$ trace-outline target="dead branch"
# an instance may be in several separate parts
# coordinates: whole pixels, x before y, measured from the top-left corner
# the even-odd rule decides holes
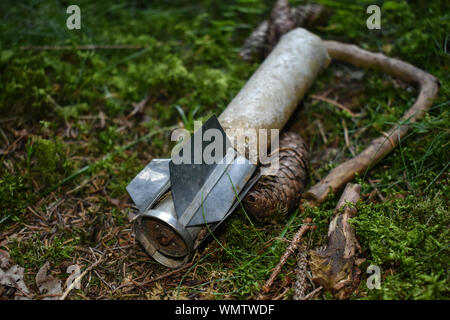
[[[307,291],[310,285],[308,279],[307,273],[309,268],[308,267],[307,251],[306,248],[300,248],[298,254],[297,259],[296,280],[294,284],[294,293],[293,300],[300,300],[304,299],[307,294]]]
[[[333,105],[342,110],[347,112],[348,113],[353,117],[358,117],[362,115],[356,114],[349,109],[349,108],[338,102],[331,99],[327,98],[326,97],[312,94],[312,95],[309,96],[313,99],[323,101]]]
[[[267,293],[270,291],[273,283],[291,254],[297,250],[298,246],[301,242],[303,236],[306,231],[310,230],[314,227],[308,224],[312,222],[311,218],[306,218],[304,221],[305,224],[298,230],[294,237],[292,241],[281,258],[280,261],[274,269],[270,277],[266,282],[263,288],[263,292]]]
[[[435,77],[424,71],[410,64],[395,58],[390,58],[380,53],[373,53],[360,48],[355,45],[346,44],[333,41],[324,41],[331,58],[339,60],[360,67],[376,69],[406,82],[415,84],[418,88],[419,92],[417,99],[410,109],[405,112],[398,124],[393,126],[386,135],[381,136],[372,141],[366,149],[355,157],[341,164],[335,168],[323,179],[308,190],[304,195],[311,203],[317,205],[323,203],[326,199],[330,191],[335,192],[342,188],[343,186],[354,178],[356,173],[362,173],[371,168],[393,150],[399,142],[406,134],[410,128],[410,124],[415,122],[423,116],[426,110],[430,108],[438,93],[438,81]]]
[[[356,289],[359,282],[359,278],[360,270],[355,266],[357,246],[359,248],[353,229],[348,221],[356,214],[356,209],[354,206],[360,198],[361,185],[348,183],[336,207],[334,217],[330,224],[328,234],[328,241],[326,247],[322,247],[310,252],[311,260],[310,264],[314,282],[320,285],[326,290],[331,291],[336,298],[341,299],[346,299]]]
[[[163,279],[171,276],[183,270],[192,266],[194,262],[194,260],[192,260],[192,261],[185,265],[179,268],[166,273],[156,277],[148,280],[142,283],[139,284],[142,285],[148,285],[148,284],[153,282],[162,280]]]
[[[194,260],[192,260],[192,261],[185,265],[177,269],[168,272],[151,279],[145,281],[140,283],[135,281],[131,281],[123,284],[114,289],[113,293],[120,289],[131,286],[142,287],[143,287],[151,283],[162,280],[180,272],[181,271],[192,266],[194,262]]]

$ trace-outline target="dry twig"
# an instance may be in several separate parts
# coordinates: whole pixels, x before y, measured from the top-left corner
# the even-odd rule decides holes
[[[313,221],[309,218],[306,218],[304,221],[305,224],[298,230],[294,237],[292,241],[281,258],[279,263],[274,269],[270,277],[266,282],[263,288],[263,292],[267,293],[270,291],[273,283],[291,254],[296,251],[298,247],[302,240],[303,235],[309,230],[311,230],[315,227],[308,225]]]
[[[145,281],[140,283],[136,282],[137,281],[128,282],[124,284],[117,287],[114,291],[114,292],[122,288],[129,286],[133,286],[142,287],[149,284],[153,282],[159,281],[166,278],[171,276],[193,265],[194,261],[192,259],[192,261],[185,265],[177,269],[168,272],[154,278]]]
[[[102,257],[90,266],[81,274],[76,278],[66,290],[61,297],[60,300],[64,300],[73,288],[79,283],[80,283],[82,278],[90,271],[98,265],[104,260],[105,256],[104,254]]]
[[[307,292],[309,286],[307,273],[308,271],[308,265],[309,265],[307,257],[307,253],[306,248],[300,248],[299,251],[297,259],[298,259],[297,265],[296,276],[296,281],[294,284],[294,293],[293,300],[302,300],[306,296]]]

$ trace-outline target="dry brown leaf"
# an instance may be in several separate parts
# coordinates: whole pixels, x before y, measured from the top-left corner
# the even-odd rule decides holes
[[[40,269],[37,274],[35,280],[41,294],[45,294],[50,296],[43,298],[46,300],[54,300],[58,299],[61,294],[62,296],[62,291],[61,280],[58,279],[52,276],[47,274],[49,270],[50,266],[49,262],[46,262]]]

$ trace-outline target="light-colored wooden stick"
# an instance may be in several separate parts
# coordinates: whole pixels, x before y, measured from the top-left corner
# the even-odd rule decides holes
[[[76,285],[81,282],[81,279],[90,271],[98,265],[104,260],[105,256],[104,254],[102,257],[90,266],[78,277],[73,281],[60,298],[60,300],[65,300],[65,299],[73,288],[75,288]]]
[[[399,142],[406,134],[410,127],[409,123],[414,123],[422,117],[427,109],[431,107],[438,93],[439,84],[437,79],[428,73],[406,62],[393,58],[388,57],[380,53],[375,53],[364,50],[355,45],[346,44],[334,41],[324,41],[330,56],[335,59],[360,67],[367,68],[373,68],[409,83],[415,84],[418,88],[419,93],[417,99],[410,109],[405,112],[398,124],[393,126],[386,135],[382,135],[371,142],[367,148],[355,157],[341,164],[335,168],[323,179],[312,187],[304,194],[304,198],[310,201],[311,204],[318,205],[325,201],[330,191],[335,192],[341,189],[347,183],[354,179],[356,173],[363,173],[372,167],[393,150]]]

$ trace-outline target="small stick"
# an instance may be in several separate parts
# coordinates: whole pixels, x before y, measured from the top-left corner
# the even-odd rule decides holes
[[[352,155],[354,157],[355,157],[355,153],[352,147],[351,148],[349,137],[348,130],[347,128],[345,119],[342,119],[342,123],[344,131],[344,138],[346,145],[348,149]]]
[[[386,200],[379,190],[376,186],[374,181],[370,179],[369,178],[369,183],[371,183],[372,184],[375,191],[379,199],[383,204]]]
[[[320,120],[316,120],[316,123],[319,129],[319,131],[322,137],[324,144],[328,144],[328,141],[324,131],[323,126]]]
[[[340,103],[331,99],[322,96],[311,94],[313,95],[310,95],[312,99],[323,101],[333,105],[342,110],[347,112],[348,113],[353,117],[358,117],[362,115],[358,114],[357,114],[353,112],[347,107]]]
[[[192,266],[194,261],[191,261],[191,262],[175,270],[168,272],[164,274],[148,280],[142,283],[139,284],[143,285],[146,285],[153,282],[161,280],[179,272],[191,266]]]
[[[133,285],[142,287],[156,281],[158,281],[173,275],[193,265],[193,261],[192,261],[187,264],[175,270],[170,271],[154,278],[145,281],[140,283],[134,281],[123,284],[114,289],[113,293],[114,292],[125,287],[131,286]]]
[[[263,288],[263,292],[267,293],[271,290],[271,286],[272,286],[275,279],[278,275],[291,254],[297,249],[302,240],[304,233],[309,230],[313,229],[313,226],[307,225],[313,221],[309,218],[306,218],[304,221],[305,224],[298,230],[290,244],[281,258],[279,263],[274,269],[270,277],[266,282]]]
[[[285,288],[281,293],[272,299],[273,300],[279,300],[287,293],[288,289],[289,288]]]

